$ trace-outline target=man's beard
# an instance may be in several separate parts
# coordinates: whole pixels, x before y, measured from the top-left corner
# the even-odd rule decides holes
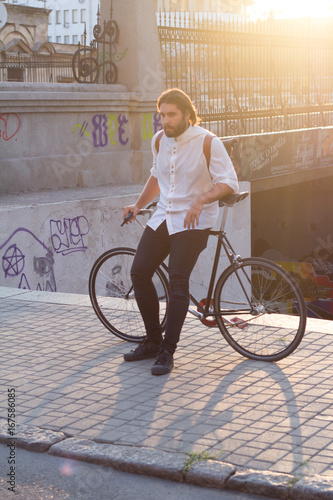
[[[164,132],[167,137],[177,137],[181,135],[186,131],[189,126],[189,122],[188,122],[185,117],[184,119],[177,127],[167,126],[164,128]]]

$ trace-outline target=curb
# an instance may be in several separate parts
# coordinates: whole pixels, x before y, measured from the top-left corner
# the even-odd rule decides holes
[[[14,437],[8,433],[8,425],[6,420],[0,420],[0,443],[9,445],[9,443],[27,450],[42,453],[46,452],[52,455],[111,467],[120,471],[158,477],[178,482],[184,482],[198,486],[224,490],[228,490],[286,500],[333,500],[333,477],[316,475],[307,477],[298,478],[288,474],[252,470],[239,468],[229,464],[213,460],[197,462],[184,473],[184,469],[188,455],[184,453],[174,452],[131,446],[124,446],[67,436],[63,433],[23,424],[16,427]]]

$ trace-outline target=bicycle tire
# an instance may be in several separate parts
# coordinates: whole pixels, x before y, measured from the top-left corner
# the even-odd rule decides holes
[[[240,354],[251,359],[266,361],[278,361],[291,354],[299,345],[303,337],[306,325],[306,306],[300,289],[293,277],[280,266],[268,260],[261,258],[246,258],[241,261],[239,266],[236,270],[232,265],[227,268],[218,279],[214,294],[214,309],[219,312],[217,319],[218,326],[225,340]],[[251,307],[246,297],[246,293],[250,297]]]
[[[132,283],[130,275],[130,271],[135,253],[135,250],[127,247],[119,247],[105,252],[96,260],[91,270],[89,278],[89,294],[92,306],[97,316],[102,323],[111,333],[124,340],[132,342],[138,342],[147,336],[142,318],[135,299]],[[159,298],[160,306],[160,319],[163,330],[165,326],[167,308],[169,299],[168,286],[168,281],[159,267],[153,277],[153,282]]]

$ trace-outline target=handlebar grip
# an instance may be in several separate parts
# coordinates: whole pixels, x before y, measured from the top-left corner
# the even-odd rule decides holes
[[[121,225],[121,227],[132,219],[133,215],[133,213],[131,210],[125,217]]]

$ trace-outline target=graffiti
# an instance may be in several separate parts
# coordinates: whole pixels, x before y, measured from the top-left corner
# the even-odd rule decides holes
[[[319,256],[322,262],[324,262],[333,257],[333,240],[331,235],[329,235],[328,234],[326,242],[323,238],[317,236],[317,242],[318,244],[314,251],[315,256]]]
[[[18,132],[21,124],[19,116],[15,113],[4,113],[0,115],[0,138],[2,138],[6,141],[13,139]],[[1,125],[4,126],[4,129],[1,129]],[[17,141],[17,138],[14,139]]]
[[[155,134],[157,132],[162,129],[161,119],[159,113],[155,112],[156,113],[144,113],[142,119],[142,139],[144,140],[151,139]]]
[[[16,276],[20,274],[24,267],[24,263],[25,257],[19,248],[13,243],[6,251],[2,259],[2,267],[5,274],[5,277],[10,276]]]
[[[333,320],[333,243],[331,235],[327,235],[326,240],[320,236],[316,240],[318,244],[316,248],[309,254],[304,256],[297,260],[292,259],[276,250],[274,252],[274,260],[293,276],[299,286],[306,301],[307,313],[308,317],[315,317],[329,320]],[[267,241],[258,239],[255,244],[254,254],[260,256],[272,259],[271,247]]]
[[[51,240],[54,251],[58,254],[67,255],[74,252],[86,251],[87,247],[84,242],[84,238],[89,232],[90,227],[87,219],[83,216],[79,216],[74,218],[64,218],[63,221],[59,220],[50,220],[50,228]]]
[[[4,243],[0,245],[0,252],[2,264],[2,269],[7,285],[24,289],[31,289],[30,283],[34,283],[35,290],[51,291],[56,292],[56,282],[54,272],[54,261],[52,251],[38,238],[30,231],[30,230],[21,227],[15,230]],[[29,259],[22,250],[24,248],[29,248],[34,244],[34,256]]]
[[[80,136],[83,137],[83,135],[87,137],[91,135],[91,133],[86,131],[87,125],[88,127],[88,122],[84,121],[84,123],[82,125],[78,124],[73,127],[72,133],[74,132],[76,128],[80,128]]]
[[[114,146],[118,144],[124,146],[129,142],[128,132],[126,126],[129,121],[125,114],[97,114],[92,117],[90,128],[88,122],[85,120],[82,125],[79,123],[74,126],[72,130],[72,134],[78,129],[81,137],[89,137],[91,134],[93,141],[93,146],[97,148],[101,147],[103,148],[110,144]],[[160,114],[157,112],[153,113],[143,113],[142,118],[142,138],[144,141],[152,138],[155,134],[157,132],[162,129]]]
[[[127,129],[125,127],[129,121],[125,114],[97,114],[92,117],[91,124],[92,130],[88,131],[87,128],[89,123],[85,121],[81,124],[77,124],[72,128],[72,135],[78,127],[80,130],[80,135],[88,136],[92,135],[94,147],[106,147],[109,143],[113,145],[119,144],[123,146],[127,144],[129,140]]]
[[[111,61],[114,62],[120,62],[125,56],[128,50],[127,48],[122,52],[118,52],[112,55],[111,56]],[[110,60],[110,52],[106,51],[99,54],[99,64],[103,64],[102,63]]]

